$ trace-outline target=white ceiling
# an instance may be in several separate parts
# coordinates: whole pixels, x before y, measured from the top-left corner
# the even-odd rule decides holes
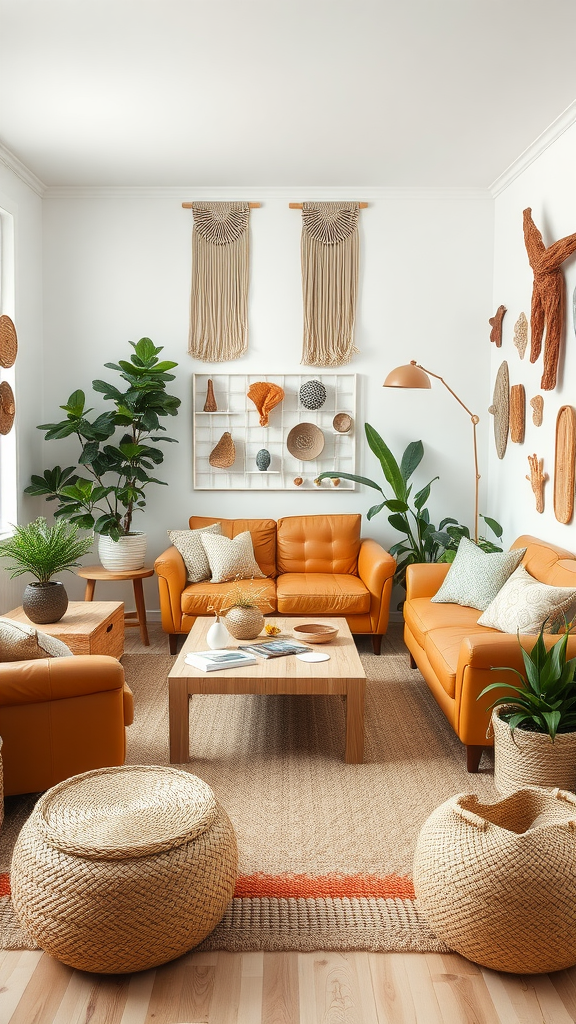
[[[48,186],[283,186],[415,186],[487,187],[576,97],[576,0],[0,0],[0,141]]]

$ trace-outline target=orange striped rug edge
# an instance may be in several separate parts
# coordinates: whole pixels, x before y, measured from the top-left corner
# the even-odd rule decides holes
[[[284,873],[277,875],[255,873],[250,875],[239,874],[234,894],[234,898],[300,898],[317,899],[328,898],[341,899],[370,898],[415,900],[413,881],[409,877],[394,875],[379,876],[370,874],[347,875],[338,873],[316,876],[306,874]]]

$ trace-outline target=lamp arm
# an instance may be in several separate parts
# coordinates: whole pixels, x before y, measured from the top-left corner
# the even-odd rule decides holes
[[[430,376],[440,381],[470,417],[473,428],[473,444],[474,456],[475,478],[475,542],[477,545],[479,534],[478,530],[479,516],[479,482],[480,478],[478,461],[476,428],[480,418],[470,410],[441,376],[434,373],[415,361],[411,362]]]

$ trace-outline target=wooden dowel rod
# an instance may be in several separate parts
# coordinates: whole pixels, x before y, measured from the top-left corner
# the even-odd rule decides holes
[[[248,205],[250,209],[260,208],[262,204],[259,202],[250,202]],[[182,202],[182,208],[191,209],[193,205],[191,202]]]
[[[291,209],[302,209],[304,204],[300,203],[294,203],[290,202],[288,207]],[[358,204],[360,209],[368,208],[369,203],[365,202],[361,202]]]

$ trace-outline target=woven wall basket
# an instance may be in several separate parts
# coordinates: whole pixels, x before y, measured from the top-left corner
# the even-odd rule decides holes
[[[553,744],[548,735],[516,728],[513,737],[507,723],[500,718],[502,706],[492,711],[492,727],[494,734],[494,782],[499,793],[507,795],[525,786],[556,787],[566,790],[576,790],[576,732],[557,734]]]
[[[59,784],[42,795],[16,842],[12,864],[12,896],[17,915],[41,948],[75,969],[104,973],[122,973],[144,970],[172,960],[197,945],[219,922],[233,894],[237,872],[237,847],[232,825],[205,782],[182,770],[159,766],[122,766],[83,773]]]
[[[438,807],[424,824],[417,842],[414,864],[414,881],[417,904],[438,937],[465,957],[494,970],[518,973],[542,973],[568,968],[576,963],[576,798],[570,792],[523,789],[494,804],[481,804],[475,794],[459,794]]]

